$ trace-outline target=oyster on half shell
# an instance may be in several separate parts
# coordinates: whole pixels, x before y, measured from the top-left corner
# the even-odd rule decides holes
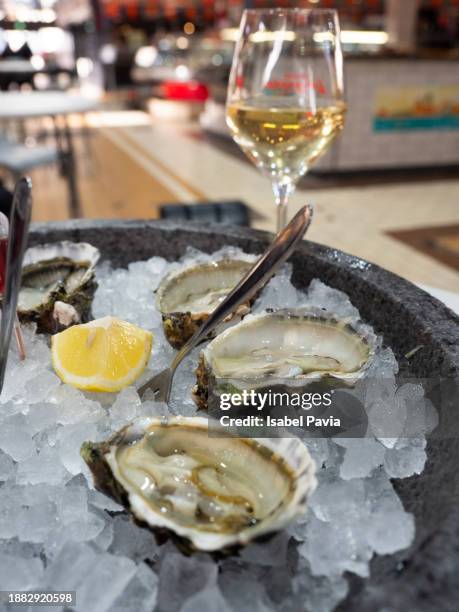
[[[96,488],[110,496],[127,509],[138,523],[151,529],[158,535],[169,533],[184,551],[189,552],[194,550],[215,551],[241,546],[258,537],[281,529],[304,512],[307,499],[315,487],[314,464],[305,446],[297,438],[275,439],[251,439],[209,436],[209,419],[197,417],[175,417],[166,422],[150,417],[138,419],[103,443],[86,442],[82,447],[81,454],[93,473]]]
[[[158,287],[156,294],[156,300],[157,306],[162,315],[164,331],[167,339],[174,348],[180,349],[204,322],[216,307],[237,284],[257,260],[256,256],[242,254],[236,259],[224,258],[220,260],[194,264],[178,271],[172,272],[163,279]],[[232,315],[226,319],[223,325],[227,324],[230,320],[236,320],[248,313],[255,297],[251,301],[240,305]]]
[[[73,324],[83,322],[89,317],[93,295],[97,287],[95,279],[95,267],[100,255],[99,250],[88,243],[76,243],[66,241],[32,247],[27,250],[24,257],[21,287],[18,300],[18,314],[22,322],[37,322],[38,332],[55,333]]]
[[[336,379],[351,384],[363,375],[375,351],[376,337],[365,325],[340,319],[319,308],[283,310],[247,316],[243,321],[220,334],[201,351],[197,371],[197,383],[193,390],[194,399],[200,409],[208,409],[209,386],[217,385],[217,380],[229,382],[232,387],[253,389],[278,385],[297,387],[325,378]]]

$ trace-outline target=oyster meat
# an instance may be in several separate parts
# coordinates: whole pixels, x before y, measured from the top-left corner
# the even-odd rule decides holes
[[[95,267],[100,255],[99,250],[87,243],[66,242],[45,244],[30,248],[26,251],[22,273],[22,281],[18,301],[18,314],[22,322],[37,322],[38,332],[55,333],[73,324],[86,321],[89,317],[93,295],[97,286],[95,279]]]
[[[248,316],[237,325],[224,331],[201,351],[197,372],[197,383],[193,391],[194,399],[201,409],[207,409],[209,387],[219,379],[229,381],[237,388],[257,388],[275,385],[302,386],[309,382],[327,377],[351,383],[363,375],[374,353],[376,338],[371,331],[362,324],[341,320],[319,309],[299,309],[295,310],[281,310]]]
[[[224,259],[192,265],[178,271],[173,272],[164,278],[157,289],[156,298],[157,306],[162,315],[164,331],[167,339],[174,348],[180,349],[203,323],[209,315],[235,286],[254,264],[258,257],[250,255],[240,255],[238,259]],[[229,317],[225,321],[223,325],[227,324],[230,320],[236,320],[248,313],[255,296],[251,301],[240,305],[238,309]]]
[[[198,417],[175,417],[166,422],[156,418],[140,418],[103,443],[85,443],[82,448],[82,455],[93,473],[96,488],[110,496],[127,508],[137,522],[150,528],[158,534],[165,531],[172,533],[178,544],[187,551],[198,550],[213,551],[240,546],[259,536],[279,530],[304,512],[307,497],[315,487],[314,464],[305,446],[297,439],[249,439],[209,436],[209,420]]]

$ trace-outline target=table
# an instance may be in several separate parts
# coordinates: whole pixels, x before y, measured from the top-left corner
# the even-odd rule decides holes
[[[14,92],[0,93],[0,120],[5,119],[22,121],[26,119],[48,116],[53,117],[55,129],[55,136],[58,152],[61,171],[68,181],[70,214],[73,217],[81,217],[80,199],[77,182],[77,171],[73,137],[67,119],[70,114],[81,114],[97,109],[97,101],[80,96],[62,92],[30,92],[24,93]],[[62,127],[59,123],[58,118],[62,118]]]
[[[454,269],[394,238],[389,232],[414,228],[454,225],[458,223],[459,179],[424,181],[421,173],[419,182],[377,182],[361,185],[357,182],[343,186],[337,182],[330,184],[305,180],[291,197],[290,217],[306,203],[315,205],[315,216],[307,235],[309,239],[355,255],[379,265],[411,281],[459,293],[459,274]],[[183,123],[149,122],[147,115],[144,124],[132,125],[126,118],[116,124],[108,122],[102,123],[103,114],[94,116],[100,128],[97,132],[148,172],[158,185],[157,192],[168,190],[168,198],[151,195],[155,203],[231,200],[242,200],[251,207],[254,228],[272,231],[275,226],[275,207],[270,182],[243,155],[237,146],[228,141],[206,136],[197,124]],[[129,216],[136,216],[133,206]]]
[[[420,288],[426,291],[434,297],[442,302],[458,315],[459,315],[459,292],[454,292],[436,288],[428,285],[422,284],[417,284]]]

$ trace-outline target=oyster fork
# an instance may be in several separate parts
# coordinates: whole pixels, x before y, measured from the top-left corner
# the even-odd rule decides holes
[[[2,390],[13,328],[17,316],[16,311],[19,291],[21,280],[22,263],[26,245],[31,215],[32,200],[31,193],[31,181],[27,178],[22,178],[16,183],[10,217],[10,224],[6,265],[5,270],[5,280],[2,315],[0,330],[0,394]]]
[[[313,210],[311,206],[306,205],[297,213],[286,227],[280,231],[265,252],[237,285],[215,309],[203,324],[175,356],[170,366],[157,374],[138,389],[141,399],[148,390],[153,392],[155,401],[168,403],[174,374],[178,366],[191,350],[207,337],[213,329],[242,303],[254,295],[273,276],[276,271],[290,256],[299,240],[303,237],[312,220]]]

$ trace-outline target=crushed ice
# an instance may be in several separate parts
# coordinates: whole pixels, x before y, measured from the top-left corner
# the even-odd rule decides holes
[[[77,610],[83,612],[178,612],[270,610],[329,612],[347,595],[348,586],[343,574],[346,570],[364,577],[369,575],[369,562],[374,554],[389,554],[408,547],[414,538],[414,519],[404,509],[389,479],[404,478],[422,472],[426,458],[424,433],[435,425],[435,410],[425,402],[421,386],[396,389],[395,378],[398,366],[391,349],[380,349],[372,367],[388,382],[384,391],[370,388],[372,425],[383,432],[386,423],[377,419],[392,417],[377,408],[391,404],[408,415],[420,405],[425,412],[425,427],[416,438],[386,438],[325,440],[321,439],[304,440],[317,464],[319,485],[311,499],[309,511],[301,520],[266,543],[249,545],[239,556],[216,562],[205,554],[183,557],[170,542],[159,547],[150,533],[135,526],[116,503],[96,491],[79,451],[82,441],[102,439],[139,415],[195,414],[196,410],[191,398],[197,351],[184,361],[176,378],[170,407],[147,401],[142,404],[133,386],[116,395],[84,393],[62,383],[53,372],[46,338],[25,329],[29,358],[22,364],[12,347],[4,390],[0,399],[0,590],[57,589],[77,590]],[[154,306],[153,292],[164,274],[182,264],[214,258],[191,249],[179,263],[170,263],[159,257],[131,264],[127,269],[112,270],[106,263],[98,269],[99,285],[93,304],[93,317],[113,315],[154,331],[153,355],[144,377],[167,366],[173,353],[163,335],[160,315]],[[306,293],[296,290],[290,282],[290,269],[287,265],[267,286],[253,308],[255,312],[275,307],[314,305],[344,317],[358,317],[358,312],[346,295],[314,279]],[[238,249],[228,248],[217,253],[235,255]]]

